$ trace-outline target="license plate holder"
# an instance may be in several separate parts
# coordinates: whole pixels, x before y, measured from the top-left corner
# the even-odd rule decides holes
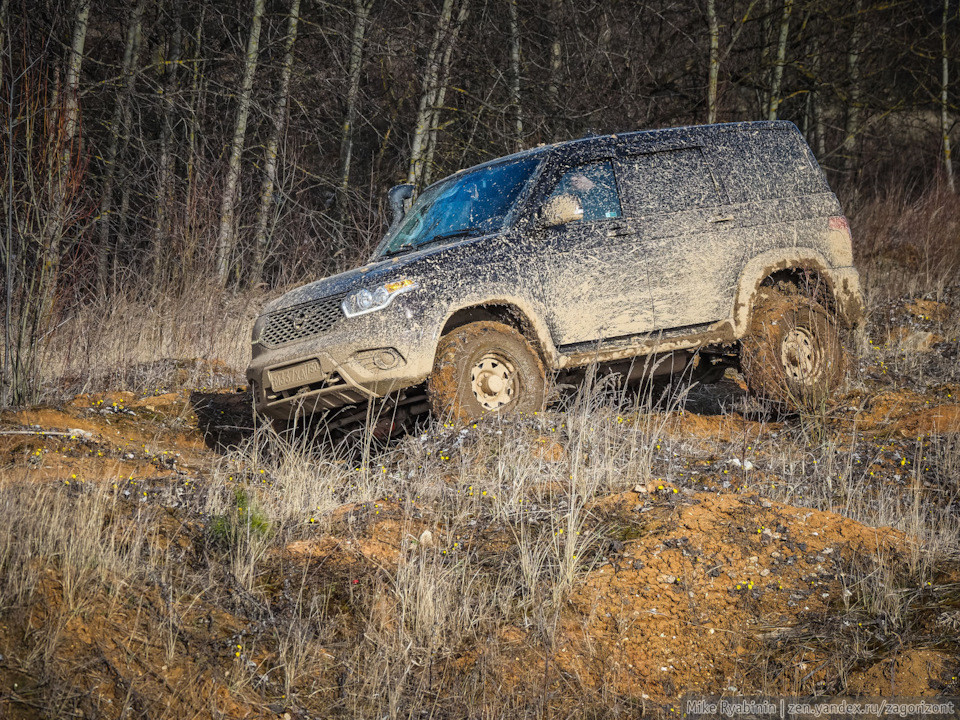
[[[320,363],[316,358],[307,361],[281,368],[267,371],[271,388],[275,391],[280,391],[302,386],[315,382],[324,380],[326,376],[321,367]]]

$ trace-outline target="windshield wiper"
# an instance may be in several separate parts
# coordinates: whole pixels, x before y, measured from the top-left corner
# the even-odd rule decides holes
[[[439,234],[432,237],[428,240],[418,243],[415,245],[411,242],[407,242],[402,244],[394,251],[390,253],[391,256],[409,250],[416,249],[445,240],[462,236],[471,236],[483,231],[479,228],[471,227]]]

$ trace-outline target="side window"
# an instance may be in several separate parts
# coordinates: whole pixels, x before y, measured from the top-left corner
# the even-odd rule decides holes
[[[724,177],[732,202],[742,202],[788,198],[830,191],[821,170],[797,131],[772,130],[746,131],[733,134],[716,148],[721,164],[725,166]]]
[[[579,201],[583,209],[583,221],[589,222],[611,218],[621,217],[621,206],[611,162],[605,161],[579,166],[568,171],[563,175],[555,187],[548,200],[560,195],[567,194],[575,196]]]
[[[699,149],[693,148],[667,151],[624,158],[620,163],[621,178],[625,202],[631,215],[639,216],[715,206],[721,204],[716,185]]]

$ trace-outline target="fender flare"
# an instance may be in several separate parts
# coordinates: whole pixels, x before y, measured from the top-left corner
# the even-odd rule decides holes
[[[741,271],[733,307],[733,322],[735,337],[741,337],[748,331],[754,303],[759,289],[766,279],[777,272],[787,270],[809,270],[815,272],[827,285],[828,292],[836,304],[839,300],[835,294],[836,280],[835,274],[822,254],[812,249],[804,249],[803,254],[790,253],[782,248],[765,252],[750,259]]]

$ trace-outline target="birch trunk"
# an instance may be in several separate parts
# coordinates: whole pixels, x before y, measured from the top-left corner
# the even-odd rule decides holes
[[[264,178],[262,183],[254,246],[253,266],[251,276],[251,286],[259,282],[268,250],[269,237],[268,226],[274,202],[274,191],[276,179],[278,147],[285,121],[290,81],[293,63],[293,49],[297,34],[300,9],[300,0],[292,0],[288,22],[288,27],[281,70],[280,86],[276,105],[274,109],[272,127],[265,152],[264,167]]]
[[[411,155],[408,170],[407,182],[419,187],[422,176],[427,145],[437,100],[439,68],[439,57],[443,40],[448,33],[452,21],[454,0],[444,0],[436,31],[428,54],[411,151]]]
[[[716,11],[716,0],[707,0],[706,7],[710,44],[709,55],[709,70],[707,100],[707,123],[712,124],[716,122],[717,114],[717,103],[719,68],[719,28]]]
[[[562,0],[551,0],[550,11],[550,22],[552,29],[552,38],[550,48],[550,65],[548,93],[553,111],[559,111],[559,77],[562,65],[562,48],[560,38],[560,34],[562,7]]]
[[[942,71],[941,84],[941,130],[943,146],[943,162],[949,190],[955,193],[955,186],[951,155],[951,149],[949,133],[950,129],[948,109],[948,89],[949,79],[947,41],[947,35],[949,11],[949,0],[944,0],[942,21],[941,44],[941,67]]]
[[[521,41],[518,12],[517,0],[507,0],[509,15],[511,43],[511,98],[514,115],[514,126],[515,136],[514,141],[515,151],[523,148],[523,124],[521,100]]]
[[[773,69],[768,114],[768,120],[776,120],[781,99],[781,89],[785,63],[790,21],[793,7],[793,0],[784,0],[784,4],[780,23],[777,49],[776,62]]]
[[[353,131],[357,113],[357,107],[362,66],[364,42],[373,0],[354,0],[354,28],[351,42],[345,117],[342,129],[340,157],[340,188],[343,192],[348,188],[353,146]]]
[[[463,0],[457,18],[450,30],[448,40],[443,52],[439,81],[434,102],[433,113],[429,123],[429,128],[427,140],[427,149],[425,155],[421,180],[423,186],[428,186],[432,182],[433,162],[439,132],[441,128],[441,119],[447,87],[449,82],[452,55],[460,30],[465,23],[469,13],[469,0]]]
[[[260,32],[265,0],[254,0],[249,39],[245,57],[244,70],[232,143],[220,214],[220,221],[216,247],[216,277],[221,286],[226,285],[231,257],[235,244],[234,212],[242,151],[244,145],[246,128],[251,102],[252,89],[258,58]]]
[[[821,77],[822,57],[822,47],[818,37],[815,32],[811,52],[811,69],[816,85],[812,93],[811,104],[812,120],[814,139],[814,148],[817,159],[823,161],[826,155],[825,121],[823,108],[822,91],[823,83]]]
[[[187,132],[188,150],[186,173],[186,202],[185,239],[181,261],[182,271],[185,277],[190,277],[199,244],[200,223],[197,217],[198,201],[197,163],[199,154],[197,146],[200,133],[200,120],[204,94],[201,67],[201,53],[203,34],[205,5],[201,5],[196,23],[195,34],[192,39],[192,73],[190,91],[190,103],[189,110],[190,120]]]
[[[114,256],[111,234],[114,186],[117,161],[121,146],[125,144],[129,136],[129,108],[136,77],[134,67],[141,40],[141,26],[146,0],[137,0],[130,14],[121,69],[122,84],[112,114],[109,139],[106,152],[104,185],[100,206],[98,252],[98,278],[101,289],[107,287],[111,263]]]
[[[855,158],[856,136],[860,130],[861,118],[860,58],[863,27],[861,18],[862,8],[862,0],[855,0],[854,7],[854,23],[847,55],[847,68],[850,86],[846,121],[844,131],[844,140],[842,146],[844,171],[848,176],[853,173],[855,165]]]

